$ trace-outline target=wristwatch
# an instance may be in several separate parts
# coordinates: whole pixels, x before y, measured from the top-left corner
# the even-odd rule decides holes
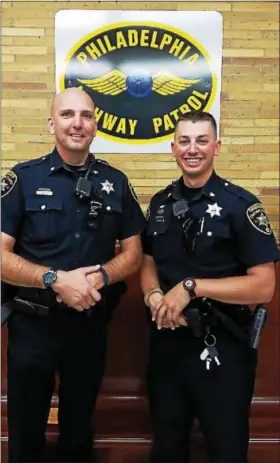
[[[100,271],[102,274],[104,283],[104,287],[110,286],[109,285],[109,279],[108,275],[106,271],[103,267],[100,267],[98,271]]]
[[[196,281],[192,278],[187,278],[183,280],[183,286],[186,291],[188,291],[189,295],[190,295],[190,299],[195,299],[197,296],[195,290],[196,285]]]
[[[44,284],[47,289],[51,288],[51,287],[55,282],[57,279],[57,271],[53,269],[48,269],[50,270],[45,271],[43,275],[43,280]]]

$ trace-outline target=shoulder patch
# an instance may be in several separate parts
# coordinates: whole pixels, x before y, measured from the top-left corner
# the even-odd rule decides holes
[[[12,190],[16,184],[18,178],[15,172],[13,171],[8,171],[1,181],[1,196],[2,198],[9,194]]]
[[[139,204],[139,200],[130,181],[128,179],[128,184],[130,191],[132,195],[136,202],[137,201]]]
[[[271,228],[267,216],[261,203],[256,203],[247,208],[246,212],[247,218],[248,216],[249,221],[258,231],[267,235],[271,235]]]

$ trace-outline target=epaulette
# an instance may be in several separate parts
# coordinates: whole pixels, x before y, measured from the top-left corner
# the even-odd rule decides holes
[[[256,196],[254,194],[247,190],[227,180],[224,180],[221,185],[227,191],[246,200],[247,201],[257,200]]]
[[[177,183],[178,180],[174,181],[168,185],[164,188],[160,190],[153,195],[153,199],[157,200],[160,197],[162,197],[162,195],[168,197],[171,191],[173,186]]]
[[[106,165],[110,167],[112,167],[108,162],[102,159],[96,158],[96,162]]]
[[[119,169],[118,169],[102,159],[96,158],[96,162],[100,164],[110,168],[111,169],[113,173],[117,173],[122,176],[120,177],[125,177],[127,178],[123,171],[122,171]]]
[[[20,169],[30,167],[36,165],[38,165],[42,163],[49,158],[50,154],[48,154],[39,158],[33,159],[26,161],[20,162],[15,166]]]

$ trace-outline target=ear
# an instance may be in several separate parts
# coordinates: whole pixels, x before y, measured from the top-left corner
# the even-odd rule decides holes
[[[216,142],[215,151],[214,155],[217,156],[219,156],[221,147],[221,141],[219,138]]]
[[[171,150],[174,158],[175,156],[175,141],[172,141],[171,144]]]
[[[95,122],[94,135],[95,138],[97,132],[97,128],[98,126],[96,120]]]
[[[54,125],[53,118],[51,117],[49,117],[47,121],[47,126],[48,130],[51,135],[54,135]]]

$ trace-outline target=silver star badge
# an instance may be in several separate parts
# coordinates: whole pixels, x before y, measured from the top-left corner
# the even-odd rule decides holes
[[[102,189],[101,191],[106,191],[107,194],[110,194],[111,191],[114,191],[113,183],[110,183],[107,179],[106,181],[102,183],[101,181]]]
[[[214,205],[208,204],[207,207],[208,205],[208,210],[207,208],[206,213],[209,213],[212,219],[215,216],[220,216],[220,211],[224,208],[219,207],[217,203],[212,204]]]

